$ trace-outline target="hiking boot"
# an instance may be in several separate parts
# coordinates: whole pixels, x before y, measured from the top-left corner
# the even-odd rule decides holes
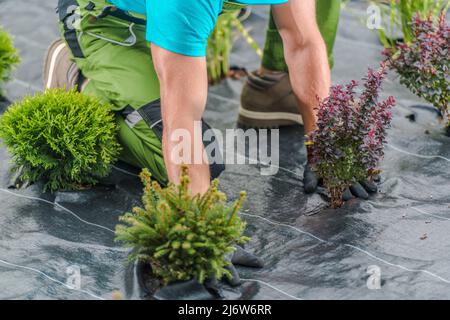
[[[45,58],[43,74],[44,88],[45,90],[55,88],[64,88],[67,90],[73,89],[79,84],[81,75],[79,70],[72,58],[71,52],[63,40],[59,39],[52,43],[49,47]]]
[[[238,123],[244,127],[263,128],[275,128],[283,126],[299,125],[303,125],[303,119],[299,112],[298,103],[292,89],[290,82],[289,75],[283,72],[261,75],[255,72],[249,74],[248,78],[242,92],[239,113]]]

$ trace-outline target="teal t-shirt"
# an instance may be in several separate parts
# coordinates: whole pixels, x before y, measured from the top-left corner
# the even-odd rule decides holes
[[[127,11],[147,15],[147,27],[146,36],[147,40],[169,51],[188,56],[205,56],[206,52],[207,40],[215,25],[218,16],[222,10],[224,0],[108,0],[120,9]],[[288,2],[288,0],[234,0],[228,2],[233,2],[243,4],[265,5],[272,4],[280,4]]]

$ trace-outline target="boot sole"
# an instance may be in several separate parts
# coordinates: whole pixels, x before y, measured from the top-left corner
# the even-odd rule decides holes
[[[43,74],[44,88],[45,90],[52,88],[53,76],[55,72],[55,68],[57,67],[57,63],[58,57],[63,50],[66,46],[65,42],[59,39],[53,42],[50,46],[45,57]]]
[[[303,120],[301,115],[297,114],[282,112],[261,112],[251,111],[246,109],[241,106],[239,112],[238,123],[243,126],[247,127],[258,128],[276,128],[286,126],[303,125]]]

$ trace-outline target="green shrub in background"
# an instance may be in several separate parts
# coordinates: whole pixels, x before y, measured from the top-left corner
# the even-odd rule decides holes
[[[422,18],[426,18],[431,15],[436,22],[438,20],[441,12],[448,12],[450,5],[450,1],[446,0],[374,0],[373,3],[381,6],[382,19],[383,23],[382,28],[379,32],[380,40],[385,47],[386,48],[396,48],[396,44],[397,40],[394,35],[397,30],[402,32],[401,36],[404,43],[409,44],[413,41],[415,37],[411,22],[418,13]]]
[[[401,83],[407,87],[410,91],[432,104],[441,111],[442,115],[447,118],[447,131],[450,136],[450,24],[446,22],[446,17],[443,12],[436,23],[432,17],[424,18],[418,13],[411,21],[411,26],[414,36],[410,43],[398,44],[396,50],[391,49],[387,49],[383,52],[387,59],[389,67],[398,73]]]
[[[208,78],[211,83],[217,82],[227,76],[230,68],[229,60],[233,41],[232,36],[233,32],[233,21],[236,17],[236,13],[224,13],[218,17],[216,25],[209,38],[207,48],[207,62]]]
[[[117,240],[126,246],[136,249],[130,259],[138,258],[151,263],[154,274],[166,284],[171,282],[195,278],[202,284],[207,278],[214,277],[220,279],[224,276],[232,276],[225,267],[229,264],[225,256],[234,251],[234,245],[250,240],[242,235],[246,225],[238,216],[238,212],[245,198],[245,193],[241,193],[240,198],[231,206],[226,206],[226,196],[217,190],[218,180],[214,181],[207,193],[202,196],[191,196],[188,189],[189,181],[187,168],[183,167],[180,186],[176,186],[172,184],[163,189],[156,181],[151,181],[150,173],[145,169],[140,176],[145,186],[143,197],[143,208],[134,208],[132,213],[126,213],[120,220],[126,225],[119,225],[116,229]]]
[[[119,146],[116,140],[116,129],[114,117],[109,106],[104,104],[92,97],[83,95],[73,90],[67,92],[61,89],[54,89],[28,97],[13,104],[0,119],[0,135],[11,154],[15,163],[14,170],[20,170],[22,180],[31,183],[41,180],[45,180],[44,191],[68,190],[76,189],[95,184],[99,178],[107,175],[110,171],[110,165],[118,156]]]
[[[230,56],[234,40],[235,30],[239,33],[255,51],[260,56],[262,56],[262,51],[251,37],[248,32],[243,26],[241,21],[247,17],[239,17],[240,10],[246,7],[235,3],[226,5],[223,13],[218,17],[216,25],[208,40],[207,49],[207,62],[208,78],[210,83],[216,83],[228,76],[230,68]]]
[[[11,36],[0,26],[0,97],[2,94],[1,87],[9,78],[12,70],[20,61],[20,59],[17,51],[13,45]]]

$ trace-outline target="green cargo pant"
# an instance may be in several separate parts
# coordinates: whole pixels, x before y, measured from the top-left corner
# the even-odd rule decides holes
[[[123,149],[120,158],[131,165],[141,168],[148,168],[156,179],[163,183],[167,182],[167,175],[164,164],[161,141],[157,134],[141,116],[133,112],[158,100],[160,96],[159,83],[153,65],[149,45],[145,39],[145,22],[142,17],[134,16],[121,17],[118,11],[110,11],[115,9],[104,0],[59,0],[58,7],[61,34],[70,48],[76,63],[86,81],[82,93],[94,95],[111,105],[116,114],[116,120],[119,128],[118,137]],[[127,109],[128,115],[122,112]]]
[[[334,63],[333,51],[336,37],[340,15],[341,0],[316,0],[316,15],[317,23],[327,48],[330,66],[333,67]],[[269,24],[267,31],[262,63],[263,67],[269,70],[287,72],[288,70],[284,57],[283,44],[271,13]]]
[[[118,138],[122,146],[121,160],[139,168],[148,168],[156,180],[163,184],[167,183],[167,173],[165,168],[161,142],[163,129],[161,120],[160,89],[158,79],[154,68],[149,44],[145,38],[145,17],[128,13],[117,9],[105,0],[59,0],[58,7],[61,33],[72,53],[73,57],[85,80],[81,89],[83,93],[93,95],[110,104],[116,115],[116,121],[119,129]],[[212,179],[218,177],[224,169],[223,163],[212,163],[210,166]],[[203,131],[210,128],[203,122]],[[215,159],[221,155],[215,154]]]

